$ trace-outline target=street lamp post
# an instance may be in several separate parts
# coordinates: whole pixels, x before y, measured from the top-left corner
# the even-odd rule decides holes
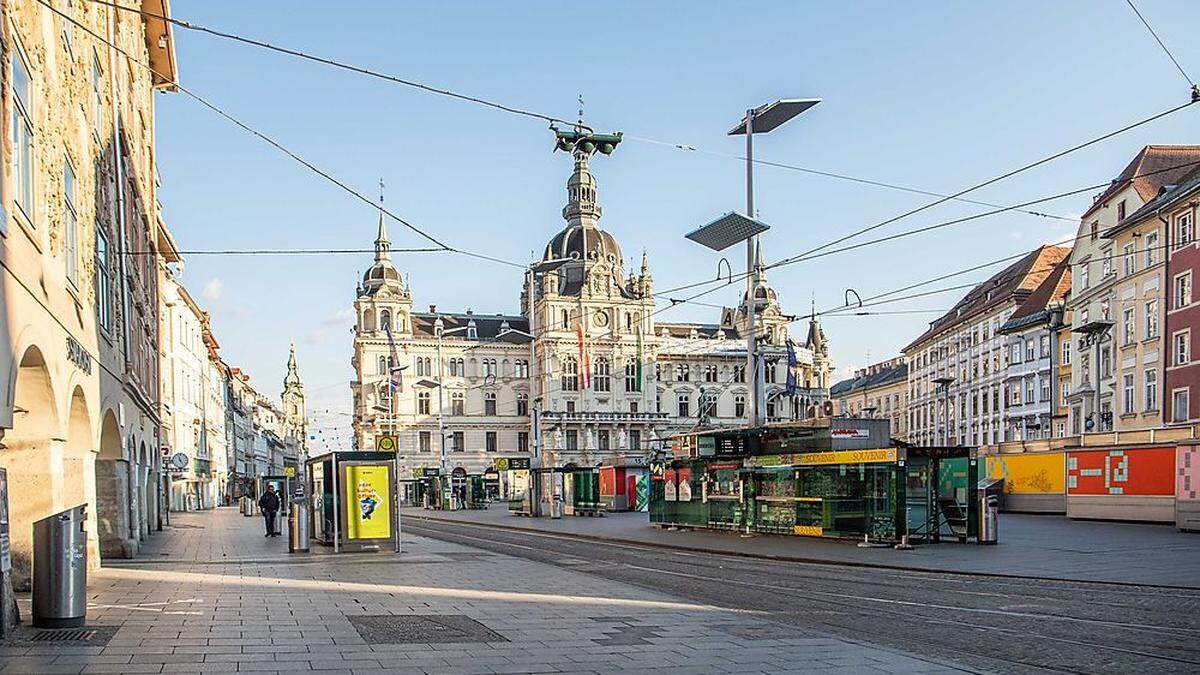
[[[769,227],[755,219],[753,180],[753,135],[772,131],[820,102],[819,98],[784,99],[748,110],[742,121],[729,131],[728,135],[746,135],[745,161],[746,171],[746,217],[728,214],[689,234],[687,238],[719,251],[741,241],[746,241],[747,270],[746,274],[747,320],[747,353],[746,368],[752,386],[748,412],[751,426],[761,425],[765,403],[765,385],[763,369],[758,367],[756,327],[755,283],[756,252],[759,235]]]
[[[447,474],[447,457],[445,440],[443,383],[444,371],[444,364],[442,354],[443,336],[468,330],[469,326],[462,326],[448,330],[444,330],[440,317],[435,324],[435,333],[437,340],[436,352],[438,367],[437,372],[438,410],[439,446],[440,458],[439,465],[441,477],[445,481]]]
[[[943,436],[943,446],[949,446],[950,425],[949,410],[949,385],[954,382],[955,378],[951,376],[942,376],[932,380],[936,384],[943,390],[943,417],[944,421]]]

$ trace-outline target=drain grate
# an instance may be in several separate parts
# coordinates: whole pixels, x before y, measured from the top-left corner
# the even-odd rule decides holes
[[[80,628],[54,629],[20,628],[14,635],[14,642],[49,646],[76,647],[80,646],[97,647],[106,646],[112,637],[116,634],[118,627],[114,626],[89,626]]]
[[[466,615],[455,614],[451,615],[376,615],[347,617],[361,637],[369,644],[428,644],[506,642],[507,639]]]
[[[90,640],[97,635],[97,631],[92,629],[68,629],[66,630],[44,630],[40,631],[31,637],[29,641],[36,642],[77,642]]]

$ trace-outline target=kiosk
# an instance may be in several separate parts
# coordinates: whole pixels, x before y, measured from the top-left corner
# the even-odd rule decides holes
[[[319,543],[333,547],[335,552],[358,551],[400,550],[400,528],[397,498],[398,476],[396,454],[382,452],[335,452],[311,458],[306,463],[312,519],[312,538]]]

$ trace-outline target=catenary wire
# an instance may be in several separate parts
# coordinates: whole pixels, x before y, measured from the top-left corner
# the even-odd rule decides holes
[[[386,73],[307,52],[228,32],[156,13],[137,7],[127,7],[117,3],[104,0],[86,0],[92,3],[165,21],[184,29],[199,32],[340,69],[387,81],[434,94],[488,107],[508,113],[557,124],[587,128],[581,123],[517,107]]]
[[[1139,10],[1132,0],[1126,0],[1127,3],[1147,30],[1159,45],[1181,74],[1190,85],[1195,89],[1196,83],[1188,74],[1148,21]]]
[[[55,7],[46,0],[37,1],[61,18],[82,30],[99,42],[106,45],[131,61],[161,79],[170,83],[186,95],[231,123],[263,141],[311,171],[325,179],[361,201],[380,211],[418,235],[436,245],[442,250],[499,263],[523,269],[526,265],[454,247],[447,244],[384,207],[326,171],[318,167],[269,136],[245,123],[203,97],[156,70],[148,64],[142,62],[111,41],[100,35],[87,26]]]

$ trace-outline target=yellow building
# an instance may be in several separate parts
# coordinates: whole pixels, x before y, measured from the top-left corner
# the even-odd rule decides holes
[[[3,115],[9,130],[3,145],[5,168],[0,207],[0,465],[7,470],[14,586],[28,587],[32,521],[85,502],[89,507],[90,563],[97,566],[101,555],[129,556],[158,523],[157,312],[155,260],[161,238],[154,165],[154,90],[171,88],[176,74],[170,30],[165,22],[87,2],[56,4],[58,11],[31,0],[2,2]],[[166,1],[122,2],[161,15],[169,14]]]

